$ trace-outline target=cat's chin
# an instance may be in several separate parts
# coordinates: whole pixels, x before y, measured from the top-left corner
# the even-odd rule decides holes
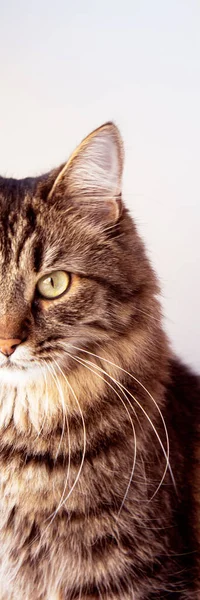
[[[19,366],[16,364],[10,362],[8,365],[4,365],[0,366],[0,383],[15,387],[19,385],[25,385],[32,380],[37,380],[44,376],[41,369],[38,364],[34,364],[27,363],[27,365],[23,365]]]

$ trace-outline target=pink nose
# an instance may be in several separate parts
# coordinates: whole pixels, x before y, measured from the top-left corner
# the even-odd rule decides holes
[[[16,347],[20,344],[22,340],[20,339],[0,339],[0,352],[4,354],[5,356],[9,356],[15,351]]]

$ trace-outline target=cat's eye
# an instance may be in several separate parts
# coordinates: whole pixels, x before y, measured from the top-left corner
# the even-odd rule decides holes
[[[52,299],[56,298],[62,295],[68,288],[70,284],[70,276],[67,272],[63,271],[55,271],[41,277],[37,284],[37,289],[39,293],[43,298]]]

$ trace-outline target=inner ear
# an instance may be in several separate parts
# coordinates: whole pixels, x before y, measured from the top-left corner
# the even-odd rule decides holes
[[[81,143],[61,170],[55,180],[49,194],[49,198],[57,194],[66,196],[75,202],[83,204],[91,210],[101,208],[104,216],[103,220],[116,221],[119,216],[119,212],[121,191],[121,183],[123,167],[123,144],[117,127],[112,123],[108,123],[94,131],[86,138]]]

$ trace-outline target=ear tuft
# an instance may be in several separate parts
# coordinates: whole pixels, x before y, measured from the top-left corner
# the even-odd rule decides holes
[[[51,196],[58,189],[64,186],[66,195],[72,198],[79,200],[84,200],[88,203],[90,199],[95,201],[100,200],[109,201],[109,203],[114,202],[120,196],[121,190],[121,183],[123,167],[123,146],[121,137],[118,128],[112,123],[107,123],[97,129],[84,139],[61,170],[54,183],[49,196]]]

